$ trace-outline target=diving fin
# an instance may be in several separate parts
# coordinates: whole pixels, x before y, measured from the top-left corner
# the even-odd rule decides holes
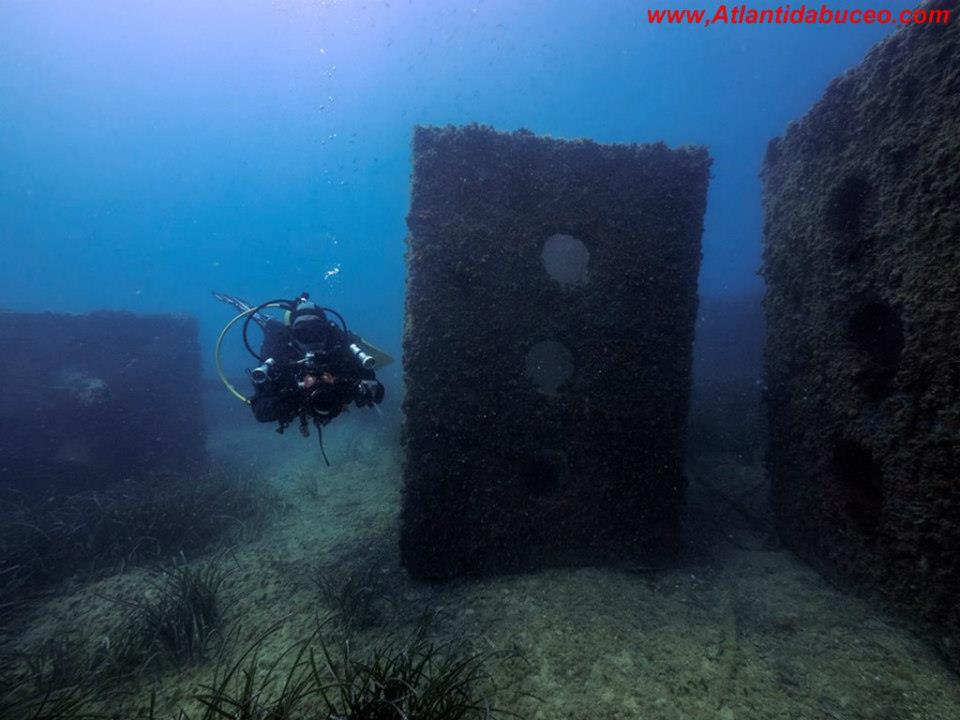
[[[212,291],[213,296],[218,300],[227,304],[231,305],[241,312],[246,312],[252,309],[253,306],[241,299],[234,296],[223,293]],[[253,314],[252,319],[263,327],[269,322],[269,318],[265,315],[259,312]]]

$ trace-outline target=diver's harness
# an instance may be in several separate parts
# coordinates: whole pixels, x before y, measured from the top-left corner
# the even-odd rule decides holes
[[[317,409],[315,402],[321,392],[329,388],[330,383],[322,378],[328,371],[326,367],[320,364],[315,352],[307,352],[302,359],[280,365],[272,358],[266,359],[262,365],[248,372],[253,383],[258,385],[278,379],[284,372],[293,372],[298,378],[308,374],[318,378],[314,388],[302,398],[291,418],[299,418],[299,429],[302,436],[307,437],[309,433],[309,419],[312,419],[317,430],[321,453],[328,467],[330,463],[324,451],[322,436],[322,428],[330,419],[330,413]],[[281,418],[275,431],[282,435],[294,420]],[[296,393],[292,389],[280,392],[280,397],[284,399]],[[296,383],[298,392],[304,390],[304,381],[297,378]],[[335,379],[333,384],[342,384],[349,381]]]
[[[242,335],[244,346],[250,354],[260,362],[260,366],[248,371],[251,380],[258,385],[277,378],[281,373],[292,370],[299,376],[309,373],[318,378],[317,387],[304,397],[292,417],[299,418],[299,430],[304,437],[309,436],[309,424],[308,413],[312,418],[317,430],[321,453],[326,464],[330,465],[323,446],[322,427],[329,419],[328,414],[316,409],[313,404],[318,395],[329,383],[322,378],[327,369],[320,364],[315,352],[306,352],[301,359],[279,365],[274,358],[262,358],[252,347],[248,338],[249,323],[262,311],[269,308],[283,309],[291,314],[295,313],[299,305],[309,300],[309,294],[304,292],[295,300],[274,299],[244,311],[228,322],[219,335],[215,348],[215,365],[221,381],[233,395],[248,405],[252,404],[252,399],[239,392],[227,379],[221,363],[221,349],[224,338],[236,323],[243,320]],[[352,338],[341,314],[331,308],[317,307],[309,311],[323,318],[328,312],[339,320],[345,338]],[[349,349],[364,368],[373,368],[374,358],[366,353],[355,343],[350,343]],[[360,381],[360,391],[363,399],[373,404],[366,381]],[[294,420],[280,419],[276,433],[283,434]],[[298,378],[297,384],[299,389],[303,389],[303,381]]]

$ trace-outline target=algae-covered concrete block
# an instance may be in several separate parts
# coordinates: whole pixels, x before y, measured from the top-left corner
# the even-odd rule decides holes
[[[416,128],[412,196],[409,217],[407,323],[403,347],[406,380],[405,481],[401,550],[404,563],[418,577],[443,577],[527,568],[545,564],[623,560],[671,549],[685,488],[681,470],[684,425],[687,412],[701,234],[710,161],[704,148],[669,149],[663,145],[602,145],[587,141],[563,141],[475,126],[460,128]]]
[[[106,487],[127,477],[144,477],[147,473],[182,470],[205,459],[205,439],[197,323],[191,319],[162,316],[139,317],[128,313],[100,312],[87,315],[0,313],[0,356],[4,360],[0,381],[0,486],[38,493]]]
[[[943,645],[956,651],[960,636],[960,305],[960,25],[952,21],[945,25],[914,26],[896,33],[872,50],[861,65],[833,82],[817,105],[769,146],[763,169],[766,220],[763,274],[767,282],[768,349],[766,363],[770,433],[769,465],[782,534],[796,551],[835,578],[876,587],[954,634]],[[957,15],[957,2],[927,4],[928,9],[949,7]]]

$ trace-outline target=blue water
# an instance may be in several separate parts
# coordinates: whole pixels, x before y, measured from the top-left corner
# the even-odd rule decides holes
[[[104,307],[146,312],[180,312],[199,316],[205,353],[229,311],[208,299],[213,288],[256,299],[293,295],[304,289],[343,312],[363,333],[398,354],[403,316],[405,229],[412,125],[481,122],[505,131],[525,127],[539,134],[613,142],[706,143],[715,160],[706,221],[701,290],[712,295],[756,291],[762,221],[757,173],[766,143],[815,103],[830,79],[852,65],[893,26],[672,27],[648,25],[645,3],[618,0],[560,1],[219,2],[39,1],[1,0],[0,5],[0,306],[21,310],[85,311]]]

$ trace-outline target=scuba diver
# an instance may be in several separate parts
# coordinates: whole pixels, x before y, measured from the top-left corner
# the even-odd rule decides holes
[[[258,422],[278,422],[277,432],[281,433],[296,420],[303,437],[309,436],[309,421],[316,426],[324,460],[329,465],[322,443],[322,428],[353,403],[358,407],[377,407],[384,398],[384,387],[376,378],[373,367],[393,361],[388,355],[349,330],[342,316],[332,309],[321,307],[310,301],[306,291],[295,300],[273,300],[254,306],[234,296],[213,292],[214,298],[234,306],[240,313],[222,330],[216,346],[215,361],[221,380],[234,395],[250,405]],[[253,396],[245,397],[228,382],[220,364],[220,349],[223,339],[232,326],[243,319],[243,344],[260,364],[248,372],[253,385]],[[248,339],[250,321],[256,322],[265,336],[258,353],[254,351]],[[268,308],[284,309],[284,318],[282,322],[263,313]]]

